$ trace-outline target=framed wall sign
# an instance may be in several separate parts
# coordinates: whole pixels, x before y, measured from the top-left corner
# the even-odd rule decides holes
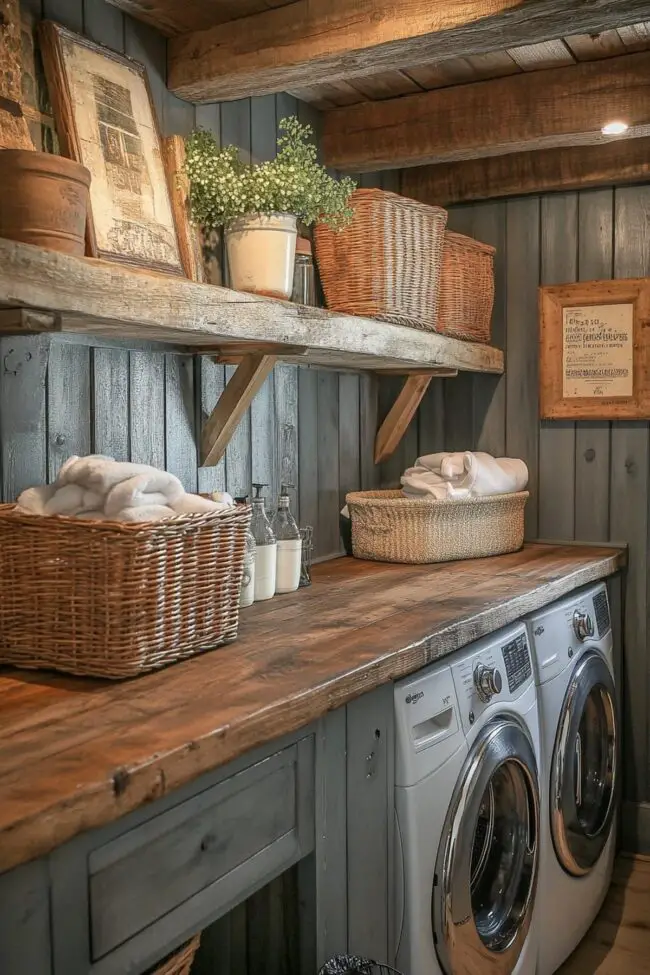
[[[92,256],[183,274],[175,217],[168,188],[155,112],[144,66],[130,58],[100,46],[52,22],[45,21],[40,24],[41,50],[60,143],[65,154],[86,166],[91,171],[90,206],[87,233],[87,250]]]
[[[615,281],[586,282],[540,288],[540,416],[547,419],[605,419],[650,418],[650,279],[624,279]]]

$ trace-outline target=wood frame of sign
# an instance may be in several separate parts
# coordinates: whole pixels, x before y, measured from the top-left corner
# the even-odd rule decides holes
[[[540,336],[540,416],[544,419],[650,419],[650,278],[588,282],[540,287],[539,292]]]

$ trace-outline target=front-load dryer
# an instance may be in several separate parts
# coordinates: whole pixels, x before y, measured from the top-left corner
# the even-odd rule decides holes
[[[435,664],[395,685],[396,741],[396,836],[395,919],[396,968],[408,975],[534,975],[538,948],[533,912],[537,880],[539,837],[539,731],[535,684],[525,625],[507,628],[459,652],[451,660]]]
[[[604,583],[581,590],[533,615],[527,620],[533,653],[539,702],[542,755],[541,798],[541,847],[538,904],[540,924],[549,935],[540,939],[538,975],[551,975],[575,949],[596,916],[610,884],[614,857],[616,800],[618,773],[618,724],[613,665],[613,643],[606,587]]]

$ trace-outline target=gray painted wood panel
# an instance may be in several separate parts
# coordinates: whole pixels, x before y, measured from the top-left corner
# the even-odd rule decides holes
[[[445,380],[444,407],[435,400],[441,397],[434,383],[420,409],[418,420],[421,449],[500,449],[504,429],[506,453],[524,458],[529,465],[531,498],[526,511],[526,536],[624,542],[631,546],[625,593],[625,651],[622,669],[624,726],[624,796],[633,802],[650,799],[650,667],[647,660],[648,610],[650,589],[648,496],[650,463],[650,423],[643,421],[540,422],[538,416],[538,337],[537,286],[544,283],[650,275],[650,185],[533,196],[452,208],[450,226],[497,245],[494,343],[506,348],[506,370],[492,397],[484,393],[493,378],[477,375],[469,392],[472,424],[458,413],[464,398],[458,391],[458,380]]]

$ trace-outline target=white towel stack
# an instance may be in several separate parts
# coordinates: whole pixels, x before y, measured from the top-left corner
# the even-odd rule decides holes
[[[415,498],[430,497],[436,500],[455,500],[519,492],[524,490],[528,482],[528,470],[524,461],[514,458],[495,458],[486,452],[436,453],[418,458],[414,467],[407,469],[401,479],[404,496]]]
[[[229,494],[224,493],[215,501],[186,493],[179,479],[171,474],[146,465],[118,461],[103,455],[90,455],[85,457],[72,456],[62,465],[54,484],[30,488],[22,492],[18,499],[17,510],[22,513],[45,515],[66,515],[88,520],[104,520],[128,522],[157,521],[183,514],[227,511],[235,503]]]

